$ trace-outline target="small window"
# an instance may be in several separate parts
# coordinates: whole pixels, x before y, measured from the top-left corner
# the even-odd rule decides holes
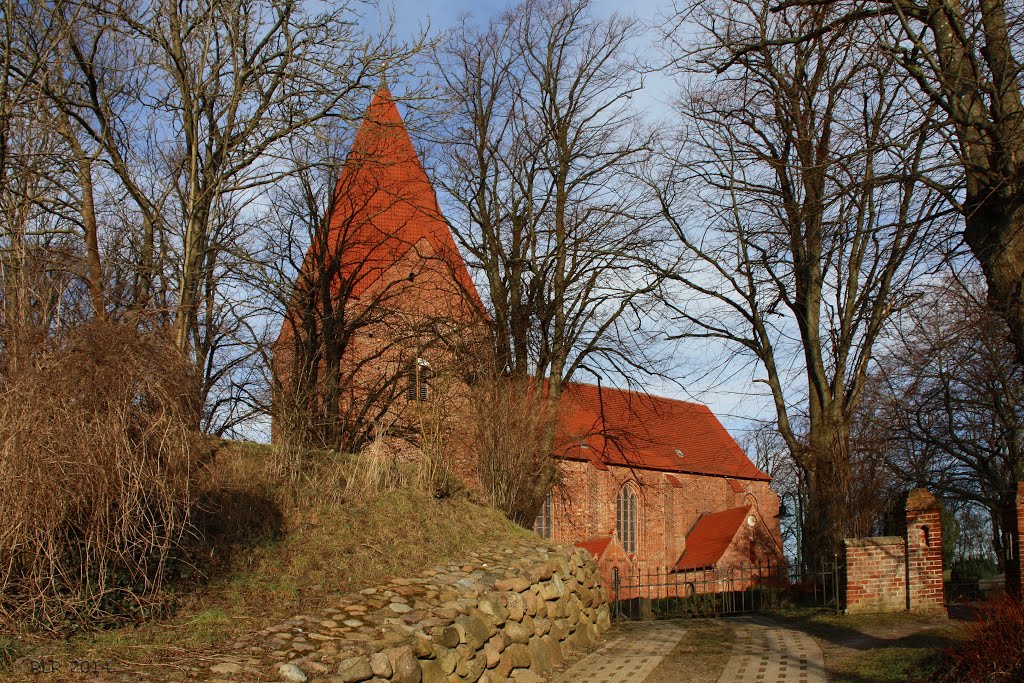
[[[430,394],[429,381],[433,375],[431,368],[428,362],[421,358],[417,358],[416,362],[410,366],[407,372],[407,399],[410,401],[419,401],[423,402],[429,400]]]
[[[534,524],[534,531],[543,538],[550,539],[552,535],[552,493],[549,491],[546,496]]]
[[[632,486],[626,485],[620,490],[617,500],[617,534],[620,542],[626,552],[632,554],[637,552],[638,498]]]

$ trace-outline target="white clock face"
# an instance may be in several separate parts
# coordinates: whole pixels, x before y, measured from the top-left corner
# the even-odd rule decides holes
[[[752,528],[756,526],[756,517],[753,515],[749,515],[746,520],[748,526],[752,527]]]

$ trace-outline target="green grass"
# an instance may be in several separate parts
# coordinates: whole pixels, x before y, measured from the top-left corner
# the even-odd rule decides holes
[[[923,637],[919,639],[911,638],[903,645],[881,648],[860,654],[840,661],[833,666],[826,666],[829,673],[829,680],[839,683],[865,683],[869,681],[880,683],[927,680],[937,671],[942,661],[942,653],[943,645],[932,638]]]

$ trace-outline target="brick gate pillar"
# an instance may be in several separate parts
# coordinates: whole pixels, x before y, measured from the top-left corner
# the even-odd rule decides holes
[[[1014,508],[1008,512],[1009,516],[1004,527],[1008,532],[1007,536],[1004,541],[1005,565],[1004,563],[1005,588],[1008,595],[1015,600],[1021,600],[1024,595],[1024,561],[1021,556],[1022,547],[1021,536],[1024,531],[1024,482],[1018,482],[1016,491]]]
[[[906,540],[907,607],[911,612],[928,613],[945,613],[943,575],[942,537],[940,507],[938,502],[926,489],[914,489],[908,493],[905,506]]]

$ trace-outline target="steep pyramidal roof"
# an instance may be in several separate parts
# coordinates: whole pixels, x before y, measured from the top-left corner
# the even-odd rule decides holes
[[[391,268],[413,250],[448,272],[474,305],[482,307],[478,295],[451,233],[441,213],[435,194],[390,92],[383,85],[375,94],[340,175],[335,191],[334,202],[327,226],[328,248],[340,255],[340,277],[348,281],[347,295],[361,297]]]
[[[739,479],[771,481],[769,477],[754,465],[710,410],[704,405],[612,388],[569,382],[563,392],[559,426],[563,438],[577,442],[561,451],[560,455],[568,459],[590,461],[597,467],[624,466],[678,473],[706,474]]]

